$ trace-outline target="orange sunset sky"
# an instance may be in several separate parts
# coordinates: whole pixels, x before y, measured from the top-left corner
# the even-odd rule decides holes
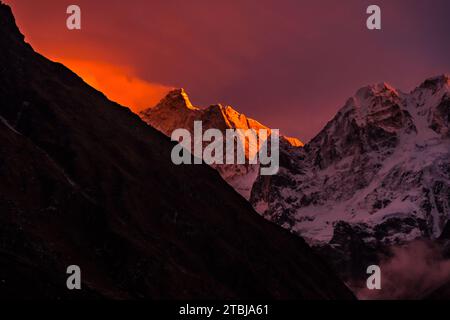
[[[359,88],[370,83],[387,82],[405,91],[409,90],[428,77],[450,72],[450,43],[448,39],[450,28],[450,0],[436,0],[432,2],[424,0],[380,0],[376,2],[382,9],[382,31],[370,31],[365,27],[367,6],[373,1],[359,0],[336,1],[332,0],[307,1],[303,0],[229,0],[225,1],[195,0],[188,1],[174,0],[94,0],[3,0],[11,5],[19,27],[35,50],[55,61],[62,62],[110,98],[137,111],[155,105],[171,88],[185,87],[195,105],[206,106],[217,103],[227,104],[272,128],[279,128],[285,134],[308,141],[331,119],[345,102]],[[72,4],[80,5],[82,12],[82,31],[69,31],[66,27],[66,8]]]

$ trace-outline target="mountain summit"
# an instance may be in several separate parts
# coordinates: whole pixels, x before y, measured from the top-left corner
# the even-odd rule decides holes
[[[266,129],[269,133],[270,129],[257,121],[248,117],[232,108],[231,106],[213,105],[207,108],[194,107],[191,103],[184,89],[177,89],[172,91],[156,106],[143,111],[139,114],[142,120],[166,135],[170,137],[174,130],[182,128],[189,130],[192,134],[194,130],[194,121],[201,121],[203,125],[204,130],[213,129],[218,129],[224,133],[228,129],[238,129],[247,130],[252,129],[257,132],[261,129]],[[247,199],[250,198],[251,189],[259,172],[259,165],[215,165],[214,167],[229,184],[237,191]],[[289,137],[281,136],[281,145],[283,149],[303,147],[303,143],[298,139]]]

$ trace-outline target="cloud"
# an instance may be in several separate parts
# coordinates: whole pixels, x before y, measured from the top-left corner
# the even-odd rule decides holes
[[[51,60],[57,61],[63,64],[80,76],[86,82],[98,90],[104,93],[109,99],[131,108],[135,112],[151,107],[155,106],[172,88],[164,85],[148,82],[137,77],[132,68],[128,67],[113,65],[97,61],[68,59],[61,59],[55,58]]]
[[[450,260],[444,259],[442,253],[442,249],[436,244],[426,241],[416,241],[404,246],[393,247],[391,250],[391,257],[383,259],[380,264],[382,279],[382,290],[369,290],[365,288],[360,290],[356,294],[361,299],[385,299],[389,300],[402,299],[420,299],[450,280]]]

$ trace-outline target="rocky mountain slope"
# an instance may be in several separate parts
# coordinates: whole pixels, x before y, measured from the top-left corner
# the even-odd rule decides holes
[[[446,75],[428,80],[409,94],[401,93],[384,83],[360,89],[346,104],[332,121],[308,144],[291,157],[292,164],[282,169],[277,177],[260,177],[253,189],[251,201],[262,214],[313,241],[330,242],[336,229],[336,222],[344,221],[367,232],[367,241],[378,240],[388,243],[415,238],[421,236],[438,238],[450,216],[450,140],[449,129],[450,107],[449,79]]]
[[[440,76],[427,80],[410,93],[403,93],[384,83],[361,88],[316,137],[302,149],[297,150],[289,156],[289,160],[275,177],[259,177],[252,189],[251,203],[265,217],[306,238],[309,243],[327,248],[325,252],[326,256],[334,256],[338,251],[345,260],[337,269],[343,269],[343,265],[356,264],[361,271],[361,261],[370,261],[380,251],[380,247],[404,243],[419,238],[436,239],[441,235],[450,216],[450,137],[449,133],[450,109],[449,76]]]
[[[174,130],[183,128],[188,130],[193,134],[195,121],[201,121],[203,125],[203,130],[213,129],[217,129],[224,133],[228,129],[257,130],[264,129],[270,131],[270,129],[253,119],[249,118],[230,107],[231,106],[213,105],[207,108],[196,107],[192,105],[186,92],[182,89],[177,89],[172,91],[155,107],[147,109],[140,113],[140,117],[147,123],[160,131],[169,137]],[[212,165],[232,187],[247,199],[249,199],[252,187],[259,173],[259,165],[248,164],[248,161],[246,165]],[[283,149],[297,148],[303,146],[302,142],[295,138],[282,136],[280,142]],[[248,154],[246,154],[246,159],[248,160]]]
[[[16,27],[10,8],[0,3],[0,281],[0,297],[17,298],[164,298],[316,298],[320,299],[353,298],[352,294],[321,259],[317,257],[303,240],[261,218],[241,196],[225,183],[215,171],[207,166],[174,166],[169,156],[173,145],[167,137],[147,125],[128,109],[112,102],[62,65],[50,61],[32,50]],[[82,291],[69,292],[66,287],[66,267],[74,263],[82,268]]]

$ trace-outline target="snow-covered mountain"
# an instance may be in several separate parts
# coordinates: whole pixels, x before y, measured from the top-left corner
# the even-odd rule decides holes
[[[371,246],[396,244],[418,238],[436,238],[440,236],[446,223],[450,217],[450,107],[449,76],[442,76],[429,79],[410,93],[403,93],[384,83],[365,87],[359,90],[315,138],[304,147],[293,151],[276,176],[258,178],[253,187],[250,201],[263,216],[304,237],[312,244],[322,244],[329,243],[335,246],[343,245],[346,240],[356,235],[363,245]]]
[[[360,89],[314,139],[304,147],[299,140],[285,137],[280,149],[280,172],[274,176],[258,176],[259,166],[226,165],[217,167],[223,178],[250,201],[257,211],[270,220],[304,237],[312,244],[323,244],[335,241],[344,230],[359,233],[364,241],[391,244],[423,237],[438,238],[450,216],[450,131],[449,127],[450,105],[449,76],[440,76],[427,80],[410,93],[403,93],[384,83],[368,86]],[[230,128],[252,129],[267,128],[255,120],[251,119],[229,107],[214,105],[204,109],[193,106],[184,90],[180,89],[171,92],[155,107],[140,113],[142,119],[168,136],[177,128],[185,128],[193,132],[193,122],[201,120],[206,128],[216,128],[223,130]]]
[[[194,133],[194,121],[202,121],[204,131],[208,129],[220,129],[223,133],[228,129],[241,129],[245,130],[252,129],[258,132],[259,129],[265,129],[270,131],[270,129],[257,121],[248,117],[238,112],[229,106],[213,105],[207,108],[194,107],[184,89],[177,89],[172,91],[155,107],[147,109],[140,113],[140,117],[147,123],[160,131],[166,135],[171,137],[172,132],[177,129],[182,128],[186,129]],[[247,165],[214,165],[213,167],[221,174],[222,178],[226,181],[237,191],[247,199],[249,199],[252,187],[259,173],[259,165]],[[287,137],[283,136],[281,140],[282,148],[295,148],[303,146],[302,142],[295,138]]]
[[[341,275],[348,280],[365,274],[365,269],[369,264],[377,263],[380,253],[389,253],[389,246],[407,243],[416,239],[438,239],[450,224],[450,99],[448,75],[427,79],[411,93],[403,93],[385,83],[368,86],[360,89],[314,139],[304,146],[296,140],[290,145],[285,138],[280,145],[280,170],[276,176],[260,176],[257,168],[242,166],[217,168],[224,179],[249,200],[255,209],[267,219],[303,237],[321,254],[330,261]],[[238,113],[230,107],[214,106],[204,109],[193,107],[183,90],[172,91],[157,107],[144,112],[140,115],[146,122],[168,135],[176,128],[187,128],[191,130],[194,120],[201,120],[212,128],[260,128],[261,124]]]

